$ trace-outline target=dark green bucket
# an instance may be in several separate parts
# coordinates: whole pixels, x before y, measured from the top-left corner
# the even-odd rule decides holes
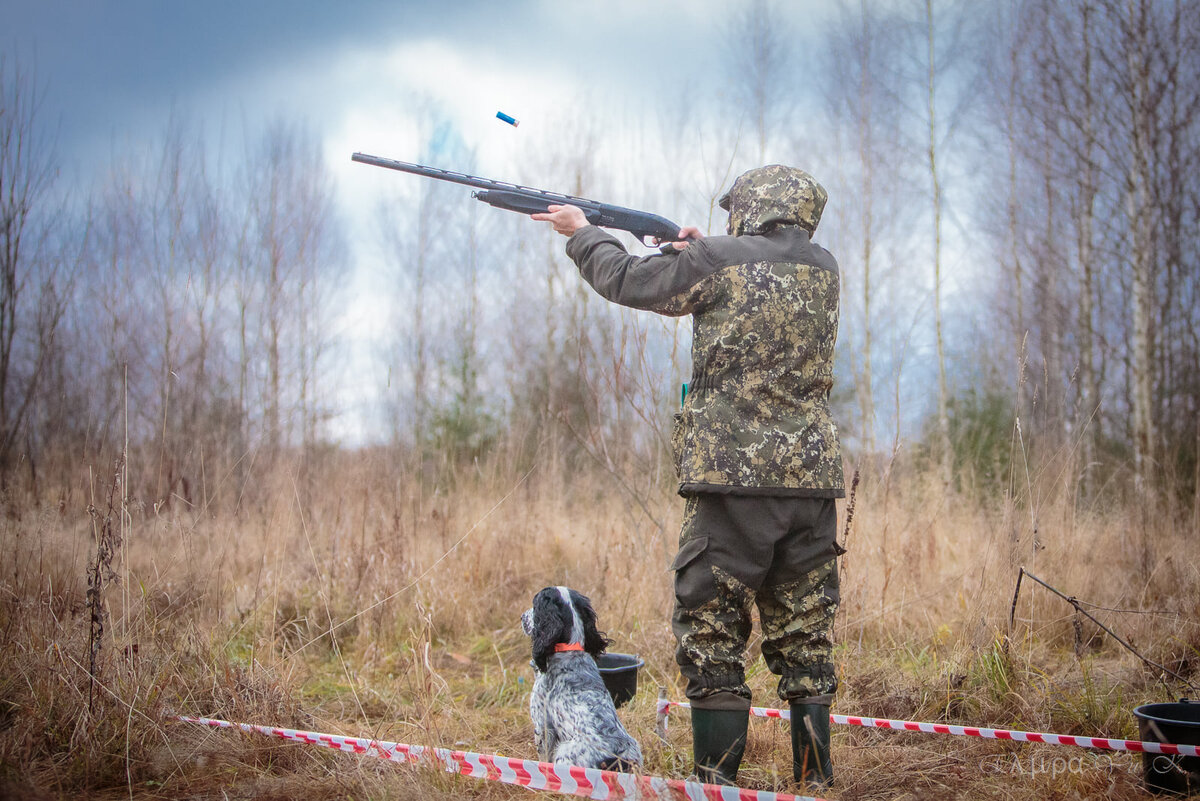
[[[635,655],[620,653],[601,653],[595,660],[602,679],[611,696],[616,707],[621,706],[636,694],[638,669],[644,665],[644,661]]]
[[[1181,699],[1179,703],[1158,703],[1139,706],[1133,712],[1138,721],[1140,738],[1145,741],[1183,745],[1200,745],[1200,704]],[[1143,772],[1145,785],[1151,792],[1187,795],[1200,792],[1200,757],[1143,753]]]

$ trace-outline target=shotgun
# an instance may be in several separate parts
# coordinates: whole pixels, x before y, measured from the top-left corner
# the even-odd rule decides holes
[[[581,209],[589,223],[608,228],[627,231],[635,235],[650,248],[660,243],[682,241],[679,236],[680,226],[658,215],[574,196],[469,175],[355,152],[352,156],[352,161],[474,187],[483,191],[472,192],[472,196],[495,207],[526,214],[546,212],[551,205],[572,205]]]

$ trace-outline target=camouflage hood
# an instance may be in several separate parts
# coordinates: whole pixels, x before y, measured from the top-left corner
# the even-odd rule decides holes
[[[731,188],[719,201],[720,207],[729,212],[728,233],[733,236],[762,234],[777,225],[798,225],[812,234],[818,225],[827,200],[827,192],[812,176],[801,170],[780,165],[771,165],[750,170],[738,177]]]

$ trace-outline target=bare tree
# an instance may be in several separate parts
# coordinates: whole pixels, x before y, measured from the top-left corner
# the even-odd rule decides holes
[[[979,201],[984,219],[1004,222],[983,225],[984,231],[990,228],[997,239],[997,259],[1002,268],[994,302],[1001,315],[992,322],[1000,323],[1011,333],[1011,339],[999,344],[1006,349],[1003,361],[1008,363],[1014,389],[1014,407],[1019,418],[1025,412],[1025,385],[1024,376],[1028,332],[1025,301],[1027,265],[1025,241],[1027,228],[1025,216],[1028,211],[1023,192],[1024,142],[1027,113],[1025,99],[1027,60],[1023,49],[1024,39],[1013,32],[1017,26],[1015,19],[1024,14],[1025,9],[1014,9],[1009,16],[998,15],[995,29],[1011,32],[998,40],[996,49],[986,55],[982,66],[990,93],[988,108],[991,114],[991,126],[983,134],[985,154],[992,152],[992,142],[987,139],[989,132],[999,137],[1004,149],[1003,175],[997,175],[996,185],[1003,187],[1001,208],[992,197],[986,196]],[[996,164],[989,158],[985,158],[985,164]]]
[[[769,0],[753,0],[735,16],[729,43],[728,72],[730,79],[731,94],[727,101],[734,111],[732,117],[740,126],[744,120],[749,123],[757,150],[754,160],[759,165],[765,163],[772,139],[782,128],[792,109],[793,66],[790,57],[792,43],[785,18],[777,12]]]
[[[0,482],[6,481],[48,360],[53,357],[57,332],[70,296],[70,277],[61,277],[61,262],[49,251],[49,207],[57,168],[50,142],[39,135],[36,123],[40,99],[32,76],[16,65],[9,74],[7,62],[0,56]]]
[[[1130,115],[1130,156],[1124,193],[1128,217],[1132,230],[1132,296],[1130,300],[1133,329],[1131,368],[1133,389],[1133,438],[1136,487],[1140,495],[1152,486],[1155,443],[1152,397],[1153,364],[1152,316],[1154,311],[1153,286],[1153,221],[1151,203],[1151,132],[1150,106],[1155,100],[1150,97],[1152,58],[1145,4],[1128,2],[1122,24],[1123,52],[1127,74],[1123,97]]]
[[[861,314],[860,320],[845,313],[846,322],[854,321],[842,337],[851,344],[851,368],[861,424],[861,444],[867,455],[876,452],[877,421],[874,391],[876,379],[876,330],[890,328],[882,317],[894,303],[878,307],[875,300],[888,280],[887,240],[895,241],[903,184],[900,176],[906,148],[897,133],[900,128],[901,102],[894,82],[897,41],[890,33],[895,22],[863,0],[854,8],[843,6],[841,24],[830,34],[825,67],[830,77],[824,87],[838,154],[838,183],[831,187],[832,218],[825,226],[839,237],[835,249],[842,267],[845,312]],[[895,301],[899,287],[891,286],[887,296]]]
[[[948,486],[951,482],[953,467],[953,457],[950,440],[948,401],[942,310],[942,255],[943,191],[940,173],[940,132],[938,126],[937,84],[938,70],[935,20],[932,0],[925,0],[925,29],[927,50],[926,115],[928,126],[927,153],[932,205],[932,227],[933,305],[938,384],[937,418],[943,483]]]
[[[1169,462],[1192,481],[1195,432],[1190,423],[1170,432],[1175,420],[1192,417],[1173,411],[1195,409],[1195,285],[1187,276],[1194,273],[1196,225],[1194,175],[1200,148],[1196,119],[1200,93],[1191,77],[1197,73],[1196,42],[1200,13],[1192,3],[1083,0],[1061,3],[1033,1],[1025,5],[1011,31],[1008,74],[998,84],[1011,94],[1005,136],[1010,145],[1010,217],[1007,260],[1032,282],[1015,284],[1016,307],[1035,311],[1019,320],[1018,333],[1042,359],[1044,377],[1032,408],[1040,415],[1039,438],[1047,453],[1076,443],[1083,465],[1080,487],[1089,491],[1104,440],[1123,442],[1132,454],[1133,485],[1140,495],[1155,488]]]
[[[197,130],[172,117],[159,144],[143,153],[113,164],[94,200],[94,232],[88,247],[87,296],[91,300],[73,311],[75,331],[91,331],[91,338],[74,342],[78,387],[104,387],[94,395],[109,400],[80,416],[106,435],[99,439],[110,447],[128,438],[133,447],[145,446],[148,457],[129,459],[131,470],[148,470],[146,494],[160,504],[177,496],[190,503],[206,455],[212,468],[217,444],[224,440],[233,421],[224,402],[221,275],[228,254],[221,246],[221,224],[216,209],[216,191],[205,171],[205,146]]]
[[[946,176],[955,174],[955,164],[961,160],[956,133],[967,116],[974,98],[971,73],[967,69],[966,57],[971,51],[969,22],[973,19],[972,8],[956,0],[923,0],[904,5],[899,12],[908,23],[902,26],[908,57],[898,62],[897,70],[905,87],[903,95],[911,130],[920,132],[912,163],[914,171],[919,163],[928,190],[929,208],[917,229],[927,237],[926,254],[930,267],[928,287],[932,314],[932,342],[935,354],[937,396],[932,440],[943,483],[949,486],[953,476],[954,456],[950,425],[950,377],[947,361],[945,305],[948,223],[958,218],[949,214],[951,197],[962,196],[949,190]]]
[[[1164,338],[1164,329],[1171,328],[1180,295],[1174,281],[1182,264],[1196,257],[1183,251],[1185,215],[1179,213],[1181,197],[1196,197],[1184,184],[1197,156],[1197,105],[1195,37],[1200,14],[1193,4],[1107,0],[1099,5],[1098,24],[1104,40],[1097,49],[1106,97],[1104,143],[1114,194],[1120,194],[1112,208],[1123,211],[1130,246],[1118,257],[1129,287],[1127,311],[1130,333],[1127,355],[1131,444],[1133,451],[1135,486],[1140,494],[1155,489],[1164,466],[1161,401],[1177,392],[1173,385],[1194,386],[1194,379],[1172,374],[1174,343]]]
[[[389,404],[394,439],[408,439],[411,445],[419,446],[428,435],[432,403],[434,343],[438,337],[429,317],[436,301],[432,286],[437,273],[447,230],[446,187],[438,181],[415,181],[416,202],[410,192],[398,190],[380,206],[377,216],[384,258],[395,267],[396,290],[396,311],[392,323],[394,334],[392,347],[397,370],[389,369],[388,393],[396,400]]]
[[[1098,103],[1093,57],[1095,11],[1088,0],[1084,0],[1080,9],[1078,47],[1078,93],[1082,100],[1076,117],[1079,133],[1078,161],[1079,189],[1075,208],[1077,252],[1080,270],[1078,316],[1080,381],[1078,421],[1081,431],[1083,468],[1080,486],[1086,495],[1092,492],[1092,468],[1096,460],[1096,444],[1101,428],[1099,380],[1095,358],[1095,330],[1094,305],[1097,262],[1094,230],[1099,177],[1097,121]],[[1072,38],[1059,41],[1072,42]]]
[[[1163,200],[1162,248],[1165,268],[1160,298],[1163,356],[1159,373],[1157,403],[1165,455],[1173,476],[1180,485],[1192,484],[1192,530],[1200,532],[1200,257],[1194,244],[1200,240],[1200,214],[1194,177],[1200,168],[1200,84],[1193,78],[1200,73],[1200,11],[1194,3],[1175,2],[1166,9],[1166,31],[1162,42],[1169,79],[1164,86],[1165,106],[1162,152],[1168,169],[1157,171],[1156,195]]]
[[[264,439],[272,451],[286,444],[311,444],[325,412],[313,393],[332,341],[332,299],[344,260],[343,243],[333,209],[333,185],[321,159],[317,143],[302,127],[278,121],[265,132],[248,159],[245,185],[249,224],[245,248],[248,270],[243,276],[254,284],[257,302],[240,304],[251,317],[246,335],[258,344],[251,351],[261,357],[264,370],[259,388],[264,410]]]

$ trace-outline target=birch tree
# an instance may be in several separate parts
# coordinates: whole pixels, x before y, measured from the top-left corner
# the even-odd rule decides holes
[[[932,233],[933,307],[938,389],[937,408],[937,429],[939,433],[941,466],[943,484],[949,486],[952,480],[953,454],[950,439],[948,404],[949,396],[946,368],[942,311],[942,254],[943,192],[940,165],[941,148],[938,121],[937,87],[938,69],[935,18],[932,0],[925,0],[924,30],[927,53],[926,57],[925,110],[927,125],[927,151],[932,211],[931,215]]]
[[[1195,280],[1195,168],[1200,152],[1196,118],[1200,102],[1196,40],[1200,13],[1193,4],[1102,0],[1074,0],[1066,3],[1030,2],[1011,32],[1011,76],[1001,84],[1013,99],[1004,135],[1010,143],[1010,208],[1024,213],[1023,222],[1013,213],[1008,246],[1019,276],[1031,275],[1033,282],[1016,284],[1017,307],[1035,310],[1018,324],[1045,363],[1040,432],[1044,452],[1079,443],[1084,494],[1094,485],[1103,441],[1129,447],[1131,484],[1139,498],[1156,489],[1169,466],[1195,485],[1196,433],[1188,413],[1195,408]],[[1074,392],[1073,404],[1058,405],[1068,392]]]
[[[888,330],[895,321],[888,318],[899,306],[897,285],[881,291],[890,278],[888,252],[896,247],[900,205],[906,201],[901,173],[906,148],[899,139],[901,104],[894,81],[898,42],[889,34],[896,22],[863,0],[855,7],[843,6],[841,22],[830,37],[825,67],[830,79],[825,85],[825,97],[837,146],[838,182],[830,189],[837,201],[837,227],[827,222],[827,232],[838,236],[835,252],[842,267],[842,289],[846,310],[862,314],[841,337],[852,347],[851,369],[860,420],[862,446],[867,455],[876,453],[877,418],[875,401],[877,329]],[[882,293],[894,301],[880,308],[875,299]],[[846,314],[847,323],[855,318]]]
[[[244,342],[256,344],[249,350],[262,372],[257,388],[264,410],[263,425],[266,444],[274,452],[285,444],[311,445],[327,412],[318,389],[334,344],[332,324],[339,277],[345,266],[344,243],[333,202],[333,184],[322,160],[317,141],[301,126],[279,121],[269,127],[248,154],[245,183],[248,226],[244,247],[245,270],[242,277],[254,286],[254,299],[243,289],[242,314],[246,316]],[[255,377],[252,362],[246,366],[251,382]]]

